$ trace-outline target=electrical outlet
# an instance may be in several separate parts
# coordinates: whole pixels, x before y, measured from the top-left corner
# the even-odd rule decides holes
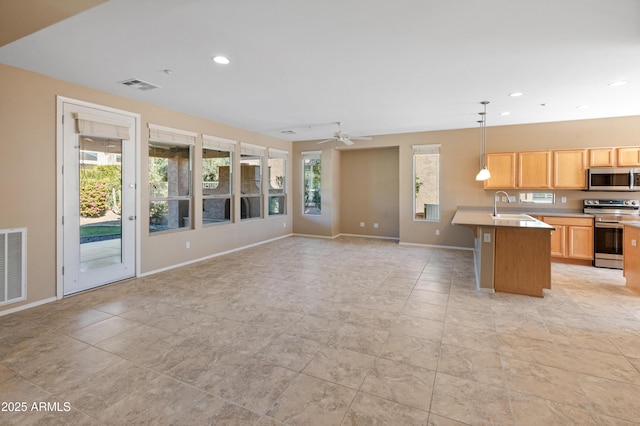
[[[561,198],[561,203],[565,203],[567,202],[567,198],[564,196],[562,197]]]
[[[190,249],[190,243],[191,242],[187,241],[185,247],[186,245],[186,249]]]
[[[440,235],[440,230],[438,229],[435,230],[435,235],[438,236]]]
[[[365,227],[365,222],[360,222],[359,226],[361,227]]]
[[[283,223],[283,228],[286,228],[286,222]]]
[[[377,223],[375,223],[374,222],[373,227],[377,229],[378,227],[379,229],[379,224]]]
[[[636,247],[637,245],[637,240],[635,239],[631,239],[631,245],[632,247]]]
[[[491,235],[490,233],[486,233],[482,236],[484,236],[484,242],[486,243],[490,243],[491,241]]]

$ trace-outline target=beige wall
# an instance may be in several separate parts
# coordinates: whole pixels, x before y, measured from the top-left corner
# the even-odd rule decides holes
[[[398,233],[400,242],[465,247],[473,247],[471,232],[465,228],[449,225],[458,205],[491,206],[493,191],[484,190],[482,184],[474,179],[479,163],[478,128],[379,136],[338,150],[323,145],[322,216],[302,216],[302,182],[301,151],[318,151],[319,146],[314,141],[291,143],[152,105],[109,94],[0,64],[0,121],[2,153],[0,165],[0,229],[28,227],[28,304],[56,295],[56,95],[141,114],[142,131],[140,164],[147,164],[147,122],[280,149],[292,152],[288,165],[288,210],[290,215],[205,228],[200,225],[201,214],[198,210],[200,189],[195,187],[195,230],[148,236],[148,216],[141,212],[141,272],[145,273],[285,235],[292,232],[332,237],[346,231],[350,223],[361,221],[362,212],[353,213],[342,194],[354,184],[353,177],[343,177],[347,167],[341,164],[345,155],[348,167],[363,167],[356,151],[364,147],[374,150],[392,148],[398,152],[397,160],[389,158],[389,168],[398,167]],[[495,127],[487,128],[488,152],[611,146],[640,146],[640,116],[605,119]],[[415,144],[441,144],[441,222],[413,221],[413,168],[411,147]],[[612,193],[588,193],[580,191],[556,191],[557,197],[566,196],[568,203],[554,205],[554,209],[580,209],[582,198],[613,197]],[[142,207],[148,205],[148,194],[143,189],[140,194]],[[196,153],[194,169],[199,171],[200,153]],[[142,167],[141,182],[148,180],[146,167]],[[234,187],[239,188],[240,175],[235,173]],[[239,200],[234,199],[238,219]],[[13,304],[0,309],[10,309],[20,305]],[[237,155],[235,171],[240,169]],[[192,245],[190,249],[184,248],[187,241]],[[376,235],[369,230],[365,234]]]
[[[340,232],[350,234],[361,234],[395,238],[399,238],[399,151],[397,147],[368,149],[345,151],[341,153],[341,204],[340,213],[341,223]],[[379,228],[374,228],[373,223],[379,223]],[[364,222],[366,227],[360,227],[360,222]]]
[[[147,165],[148,123],[152,123],[274,148],[291,152],[291,143],[156,106],[101,92],[0,64],[0,121],[2,154],[0,164],[0,229],[23,227],[28,228],[27,253],[27,302],[0,307],[0,311],[56,296],[56,190],[56,96],[61,96],[140,114],[141,118],[141,165]],[[148,178],[146,167],[142,166],[140,192],[142,210],[139,214],[140,228],[141,273],[146,273],[292,233],[292,215],[245,221],[203,228],[201,224],[201,188],[194,186],[194,229],[153,235],[148,234],[148,215],[144,209],[148,204],[147,184]],[[194,160],[194,170],[198,171],[201,163],[201,141],[199,137]],[[234,188],[240,188],[240,173],[234,173]],[[239,198],[234,199],[237,220],[239,217]],[[291,183],[291,161],[288,161],[287,172]],[[235,170],[239,170],[239,157],[235,155]],[[186,241],[190,241],[190,249],[186,249]],[[265,182],[267,166],[265,161],[264,174]],[[286,211],[292,211],[290,201]]]
[[[402,243],[427,244],[473,248],[473,236],[467,228],[452,226],[450,222],[458,206],[479,206],[491,208],[493,201],[494,190],[484,190],[481,182],[474,181],[479,168],[479,131],[476,127],[468,129],[377,136],[367,142],[358,142],[350,147],[329,147],[324,150],[342,152],[342,162],[346,154],[356,153],[349,160],[351,167],[357,167],[358,159],[357,152],[364,147],[372,149],[398,147],[399,217],[399,238]],[[516,151],[621,146],[640,146],[640,116],[493,127],[487,128],[487,152]],[[413,221],[413,178],[412,145],[441,143],[441,222]],[[554,190],[559,203],[549,208],[558,211],[581,210],[584,198],[613,197],[629,198],[637,195],[561,190]],[[299,211],[294,213],[294,232],[305,234],[337,235],[330,220],[316,221],[312,227],[308,220],[300,220]],[[318,145],[312,141],[294,143],[294,165],[300,162],[299,152],[306,150],[317,150]],[[346,232],[347,223],[359,221],[360,212],[352,214],[346,207],[341,210],[342,227],[337,233]],[[564,196],[568,199],[566,204],[560,204],[559,200]],[[325,153],[322,161],[334,157]],[[363,234],[376,235],[367,228]],[[517,195],[519,190],[510,190],[510,195]],[[436,237],[436,230],[440,230],[440,235]],[[342,181],[341,186],[350,185]],[[330,166],[325,163],[323,169]]]

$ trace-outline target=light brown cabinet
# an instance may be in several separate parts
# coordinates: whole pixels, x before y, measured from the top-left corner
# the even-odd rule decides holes
[[[561,189],[586,189],[587,185],[586,162],[586,149],[577,149],[575,150],[567,150],[553,151],[553,187]]]
[[[532,151],[530,152],[518,152],[518,181],[517,183],[519,188],[534,189],[545,189],[551,187],[551,151]]]
[[[624,238],[623,247],[624,258],[623,269],[624,276],[626,280],[626,286],[636,293],[640,294],[640,227],[626,225],[624,228],[623,237]]]
[[[589,149],[589,167],[615,167],[615,148],[595,148],[593,149]]]
[[[484,189],[493,189],[516,188],[516,183],[515,179],[516,173],[516,152],[507,152],[503,153],[486,153],[486,164],[492,176],[484,182]]]
[[[554,261],[566,261],[570,263],[591,264],[593,257],[593,219],[589,218],[552,216],[544,216],[543,221],[548,224],[554,226],[556,230],[552,231],[551,240],[551,255]]]
[[[622,167],[633,167],[640,166],[640,147],[621,147],[617,149],[617,166]]]

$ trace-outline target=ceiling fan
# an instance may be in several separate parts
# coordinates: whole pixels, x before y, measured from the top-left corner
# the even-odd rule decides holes
[[[343,143],[346,145],[353,145],[355,140],[371,140],[371,137],[351,137],[347,134],[343,132],[341,126],[343,122],[335,122],[338,126],[338,130],[334,133],[333,137],[319,142],[317,143],[320,144],[335,140]]]

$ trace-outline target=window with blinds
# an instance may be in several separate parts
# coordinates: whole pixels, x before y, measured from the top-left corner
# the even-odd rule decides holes
[[[197,133],[150,124],[149,125],[148,165],[149,179],[149,233],[180,229],[192,229],[192,152],[195,145]]]
[[[202,164],[202,191],[203,215],[202,220],[204,226],[232,222],[233,214],[233,183],[233,155],[236,148],[235,141],[208,135],[203,135]]]

